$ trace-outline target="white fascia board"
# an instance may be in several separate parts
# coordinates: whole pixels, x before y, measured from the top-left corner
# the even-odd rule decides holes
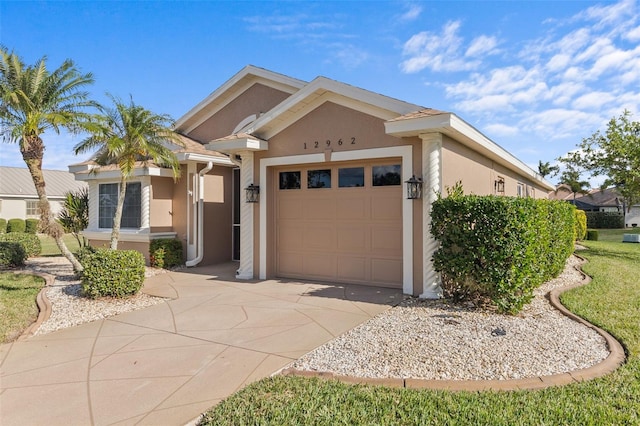
[[[95,172],[91,172],[75,175],[76,180],[83,181],[114,179],[119,179],[122,177],[120,170],[108,170],[110,171]],[[153,167],[151,168],[135,168],[131,178],[146,176],[173,177],[173,173],[170,169]]]
[[[179,153],[175,156],[177,156],[179,162],[184,162],[193,161],[197,162],[206,163],[211,162],[218,165],[229,166],[233,166],[233,164],[229,158],[224,158],[216,156],[210,156],[205,154],[189,153]]]
[[[298,104],[317,103],[318,96],[324,96],[324,92],[330,92],[336,95],[331,99],[336,100],[343,97],[342,105],[347,105],[351,108],[372,114],[386,120],[418,110],[423,107],[394,99],[362,89],[322,77],[318,77],[303,88],[257,119],[247,132],[260,134],[261,128],[269,129],[264,133],[271,135],[276,133],[268,127],[271,122],[277,120],[290,109],[295,110]],[[302,107],[300,111],[309,111],[308,107]],[[283,129],[279,124],[273,127]],[[297,110],[295,116],[299,118]]]
[[[398,137],[411,137],[427,133],[440,132],[463,144],[515,172],[528,177],[548,190],[554,190],[555,186],[542,178],[530,167],[484,135],[472,126],[454,114],[450,113],[445,113],[432,116],[386,122],[385,125],[386,133]]]
[[[238,138],[240,139],[210,142],[204,146],[210,150],[227,153],[233,153],[243,151],[263,151],[268,150],[268,142],[263,140],[251,138]]]
[[[289,93],[294,93],[305,85],[306,82],[287,76],[250,65],[248,65],[241,70],[194,107],[183,116],[176,121],[175,128],[184,131],[188,133],[207,119],[220,109],[236,97],[245,90],[239,90],[235,96],[230,96],[220,105],[202,118],[193,123],[188,123],[213,103],[220,98],[235,85],[247,76],[252,75],[257,77],[242,89],[245,89],[257,82],[283,91]],[[184,128],[188,125],[187,129]]]

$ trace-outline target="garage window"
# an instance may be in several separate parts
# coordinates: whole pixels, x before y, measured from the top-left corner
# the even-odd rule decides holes
[[[373,186],[382,186],[401,185],[401,165],[396,165],[372,166],[372,178]]]
[[[353,187],[364,187],[364,167],[354,167],[352,168],[340,168],[338,171],[338,177],[339,181],[338,183],[340,188]]]
[[[311,189],[324,188],[331,188],[331,169],[325,169],[321,170],[308,170],[307,175],[307,188]]]
[[[301,189],[301,173],[298,171],[294,171],[290,172],[279,172],[279,187],[281,190],[296,189]]]

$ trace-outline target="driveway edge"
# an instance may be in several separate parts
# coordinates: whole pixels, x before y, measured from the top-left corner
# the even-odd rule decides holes
[[[337,375],[331,372],[304,371],[292,368],[282,369],[278,374],[290,376],[315,377],[325,379],[331,379],[351,384],[379,385],[400,388],[424,389],[458,391],[477,391],[498,390],[503,391],[543,389],[554,386],[561,386],[593,379],[610,374],[623,364],[626,360],[624,348],[614,337],[604,330],[594,325],[570,311],[560,302],[560,295],[567,291],[591,283],[591,278],[582,271],[580,266],[574,267],[582,275],[582,281],[576,284],[552,290],[547,295],[552,306],[569,318],[594,330],[604,338],[610,352],[609,356],[602,361],[590,367],[565,373],[519,379],[503,380],[448,380],[397,378],[367,378]],[[581,265],[587,261],[583,257],[573,254],[581,260]]]

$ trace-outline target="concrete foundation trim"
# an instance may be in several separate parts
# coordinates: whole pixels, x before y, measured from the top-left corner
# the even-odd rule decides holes
[[[24,271],[15,271],[14,274],[19,274],[37,276],[42,278],[45,280],[45,284],[36,297],[36,302],[39,312],[35,322],[25,329],[21,335],[15,341],[23,341],[34,335],[41,325],[50,317],[52,310],[52,306],[46,295],[47,288],[53,286],[56,278],[52,275],[40,272],[26,270]]]
[[[380,385],[385,386],[403,388],[460,391],[505,391],[542,389],[554,386],[561,386],[590,380],[608,375],[625,363],[626,357],[623,346],[613,336],[573,313],[561,304],[559,297],[564,292],[591,282],[591,278],[584,274],[578,266],[577,270],[584,276],[582,282],[569,286],[552,290],[548,295],[551,304],[564,315],[596,331],[605,339],[610,352],[609,356],[599,363],[587,368],[553,375],[507,380],[445,380],[402,378],[371,378],[343,376],[328,372],[304,371],[289,368],[281,370],[278,374],[290,376],[315,377],[336,380],[350,384]]]

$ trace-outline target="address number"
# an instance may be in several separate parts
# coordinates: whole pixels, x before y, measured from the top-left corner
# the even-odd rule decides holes
[[[333,140],[328,139],[323,142],[319,141],[315,141],[310,143],[305,142],[303,143],[304,149],[311,149],[326,148],[337,145],[338,146],[342,146],[343,144],[354,145],[356,144],[356,137],[351,137],[346,141],[341,138],[336,141],[331,141]]]

